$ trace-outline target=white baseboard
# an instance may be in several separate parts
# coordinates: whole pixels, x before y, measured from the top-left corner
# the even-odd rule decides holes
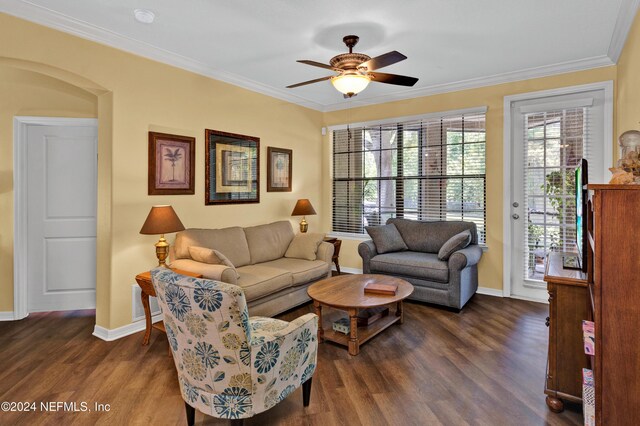
[[[515,295],[511,295],[507,297],[509,297],[515,299],[533,302],[546,304],[550,304],[549,303],[548,299],[543,299],[528,297]]]
[[[15,320],[15,316],[13,311],[0,311],[0,321],[11,321]]]
[[[105,341],[113,341],[132,334],[145,330],[146,326],[145,321],[139,321],[124,326],[113,329],[107,329],[101,326],[95,325],[93,335]],[[162,314],[152,316],[152,323],[154,323],[162,320]]]
[[[478,287],[477,292],[479,294],[480,294],[497,297],[504,297],[502,289],[498,289],[483,287]]]
[[[343,266],[340,267],[342,273],[343,272],[351,274],[362,274],[362,269],[346,267],[341,267]],[[336,270],[335,264],[332,268],[333,271],[337,271]]]

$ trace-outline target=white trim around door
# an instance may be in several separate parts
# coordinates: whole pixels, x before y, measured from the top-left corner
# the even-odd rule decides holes
[[[14,177],[14,290],[14,319],[19,320],[28,316],[27,269],[27,183],[27,161],[26,130],[29,125],[58,126],[98,127],[98,120],[94,118],[72,118],[50,117],[16,116],[13,121],[14,129],[13,163]]]
[[[511,231],[511,185],[513,180],[512,161],[512,145],[513,141],[512,130],[512,106],[515,102],[556,96],[567,95],[596,90],[604,90],[604,130],[603,163],[605,172],[613,163],[613,81],[605,81],[595,83],[527,93],[505,96],[503,107],[504,120],[503,127],[503,198],[504,202],[503,213],[503,297],[511,297],[512,238]]]

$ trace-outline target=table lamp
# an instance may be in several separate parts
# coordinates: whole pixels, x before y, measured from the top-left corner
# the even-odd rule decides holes
[[[302,215],[303,217],[300,223],[300,233],[306,233],[308,229],[308,224],[305,217],[307,215],[313,215],[317,214],[313,207],[308,199],[299,199],[296,204],[291,215],[294,216],[298,216]]]
[[[177,215],[170,205],[158,205],[152,207],[140,231],[140,234],[151,235],[161,235],[159,241],[155,244],[156,250],[156,255],[159,261],[159,267],[166,267],[166,260],[168,253],[169,244],[163,234],[181,231],[185,229]]]

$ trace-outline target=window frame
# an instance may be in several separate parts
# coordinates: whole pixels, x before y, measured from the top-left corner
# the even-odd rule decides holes
[[[425,137],[425,128],[421,126],[416,128],[414,122],[459,119],[463,120],[465,116],[484,115],[485,125],[482,131],[486,134],[486,120],[487,106],[445,111],[413,116],[407,116],[381,120],[345,124],[328,127],[330,144],[331,207],[331,234],[354,239],[369,239],[365,231],[361,233],[340,231],[334,231],[335,199],[336,165],[334,135],[336,130],[357,129],[369,130],[377,127],[387,129],[395,127],[396,137],[402,133],[413,130],[418,130],[420,140]],[[481,246],[486,247],[487,206],[486,197],[486,135],[484,145],[484,173],[467,176],[463,173],[459,175],[449,175],[445,173],[438,175],[428,176],[421,168],[422,161],[419,161],[419,174],[415,176],[400,177],[397,172],[391,176],[366,177],[364,164],[359,177],[337,178],[341,181],[361,181],[366,182],[370,181],[379,182],[386,180],[394,181],[394,190],[398,189],[398,181],[401,188],[406,181],[416,179],[421,186],[421,181],[432,179],[448,180],[457,178],[464,182],[464,178],[475,179],[483,179],[484,187],[484,196],[482,210],[483,216],[482,221],[484,225],[484,240],[480,242]],[[422,210],[419,201],[415,213],[419,220],[434,220],[432,219],[424,219],[423,215],[428,212],[427,207]],[[395,198],[403,200],[401,210],[406,210],[403,194],[399,197],[396,191]],[[405,148],[397,146],[391,149],[397,155]],[[447,139],[441,139],[441,146],[446,148],[449,144]],[[419,142],[417,149],[426,149],[427,145]],[[445,200],[444,218],[449,211]],[[395,204],[395,212],[397,212],[399,203]],[[463,146],[473,143],[464,141]],[[345,153],[356,151],[349,148]],[[381,225],[387,220],[380,219]],[[364,214],[364,198],[363,200],[363,216]],[[362,150],[363,154],[370,151]],[[380,151],[385,150],[380,145]],[[464,211],[464,205],[459,211]],[[465,132],[464,128],[459,131]],[[469,133],[474,131],[469,129]]]

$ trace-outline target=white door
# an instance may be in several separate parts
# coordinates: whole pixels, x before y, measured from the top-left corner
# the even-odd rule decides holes
[[[511,160],[512,180],[510,205],[511,237],[511,296],[545,301],[548,297],[544,281],[545,257],[551,250],[564,251],[574,251],[576,233],[575,214],[575,170],[583,158],[588,160],[589,183],[602,182],[605,132],[604,127],[605,90],[592,90],[578,93],[525,100],[512,103],[511,109],[512,125],[512,156]]]
[[[28,125],[26,130],[27,206],[27,275],[28,312],[95,308],[97,168],[97,127],[82,125]]]

